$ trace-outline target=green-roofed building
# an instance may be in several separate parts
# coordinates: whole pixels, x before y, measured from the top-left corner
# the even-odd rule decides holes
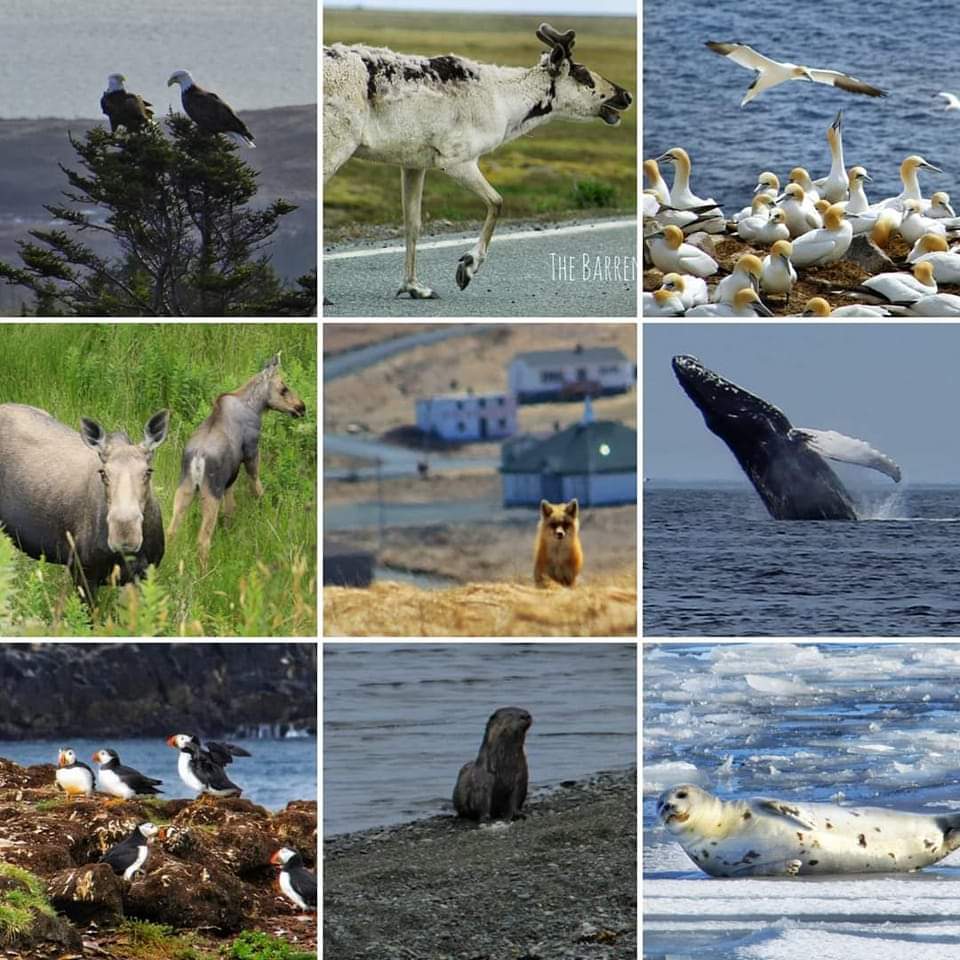
[[[581,506],[592,506],[635,503],[637,499],[637,432],[617,421],[593,421],[588,411],[584,421],[561,430],[546,438],[519,437],[503,444],[501,469],[504,506],[538,505],[541,499],[565,503],[576,496]]]

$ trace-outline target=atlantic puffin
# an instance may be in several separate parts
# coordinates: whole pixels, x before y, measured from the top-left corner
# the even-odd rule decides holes
[[[153,795],[163,793],[155,787],[162,784],[162,780],[147,777],[134,769],[120,764],[118,753],[111,749],[101,749],[93,754],[92,760],[99,764],[98,779],[99,791],[126,800],[138,795]]]
[[[317,899],[317,883],[316,876],[307,870],[299,853],[289,848],[284,847],[277,850],[271,857],[271,863],[280,866],[278,885],[285,896],[296,906],[305,911],[316,911]]]
[[[201,796],[206,793],[216,797],[239,797],[243,790],[230,781],[223,768],[232,762],[233,758],[251,756],[249,752],[242,748],[233,745],[208,741],[205,750],[201,745],[198,738],[188,734],[175,734],[167,738],[167,745],[179,749],[178,771],[182,781]]]
[[[110,865],[114,873],[122,876],[124,880],[131,880],[138,870],[142,869],[149,855],[149,844],[158,833],[158,829],[152,822],[145,822],[140,824],[125,838],[109,850],[102,856],[101,861]]]
[[[75,750],[68,748],[60,748],[58,755],[58,768],[55,775],[56,781],[60,789],[70,796],[84,795],[88,796],[92,794],[94,785],[94,774],[90,767],[77,760]]]

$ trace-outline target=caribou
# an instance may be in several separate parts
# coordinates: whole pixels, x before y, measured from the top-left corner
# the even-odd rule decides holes
[[[416,246],[421,224],[421,202],[426,171],[437,168],[483,200],[487,213],[477,242],[459,258],[455,281],[463,291],[483,264],[504,201],[479,170],[477,158],[553,119],[587,121],[598,118],[612,127],[620,124],[620,113],[633,102],[630,92],[573,60],[574,30],[563,33],[542,22],[535,35],[549,48],[531,68],[481,64],[453,54],[426,58],[368,46],[335,44],[324,48],[324,182],[328,181],[349,158],[355,157],[399,166],[406,248],[403,283],[397,292],[418,300],[434,298],[438,295],[416,277]]]

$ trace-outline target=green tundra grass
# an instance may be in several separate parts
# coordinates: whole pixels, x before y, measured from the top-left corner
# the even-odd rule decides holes
[[[193,431],[210,413],[215,396],[243,385],[279,350],[284,380],[306,403],[307,415],[300,420],[271,411],[264,412],[260,442],[260,476],[266,494],[257,502],[242,471],[236,482],[236,512],[231,520],[218,519],[206,572],[200,571],[195,548],[200,519],[197,498],[153,577],[137,587],[101,586],[93,620],[78,597],[66,567],[28,559],[0,535],[0,635],[158,635],[250,636],[316,635],[316,328],[309,324],[263,324],[155,325],[139,323],[114,325],[4,324],[0,329],[0,402],[19,402],[42,408],[75,429],[81,415],[95,419],[108,431],[123,429],[137,441],[148,418],[159,409],[171,409],[168,439],[155,451],[153,488],[167,526],[179,477],[182,450]]]
[[[482,172],[504,198],[503,218],[563,219],[571,217],[631,213],[636,210],[637,103],[622,114],[621,125],[610,128],[598,120],[588,123],[552,121],[490,153],[479,162]],[[454,52],[477,61],[508,66],[533,66],[545,48],[534,34],[542,16],[366,11],[327,9],[324,14],[324,42],[360,43],[388,47],[399,52],[432,56]],[[355,234],[357,225],[376,223],[401,224],[400,171],[394,166],[351,159],[324,187],[324,225],[329,237]],[[580,62],[636,94],[636,28],[634,19],[607,17],[561,17],[551,23],[557,30],[576,29],[575,57]],[[483,201],[439,172],[429,172],[424,191],[424,223],[439,219],[462,223],[483,219]]]

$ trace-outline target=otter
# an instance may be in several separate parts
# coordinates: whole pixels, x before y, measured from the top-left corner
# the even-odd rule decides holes
[[[464,765],[459,773],[453,796],[453,803],[459,817],[480,821],[499,820],[511,821],[518,817],[527,794],[528,772],[524,744],[526,733],[532,723],[531,714],[524,709],[513,707],[504,707],[496,710],[489,718],[477,759]]]

